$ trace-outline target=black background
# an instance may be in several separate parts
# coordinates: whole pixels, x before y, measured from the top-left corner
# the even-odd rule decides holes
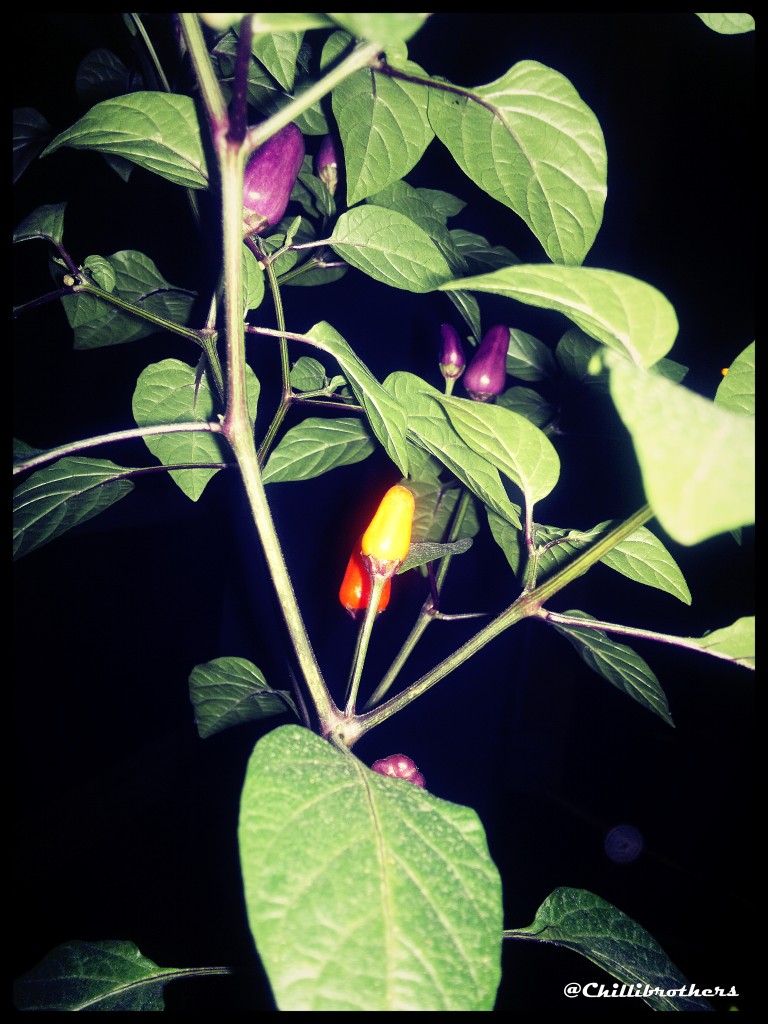
[[[233,976],[173,983],[166,990],[167,1008],[176,1011],[274,1009],[252,949],[241,897],[236,837],[239,790],[252,744],[277,721],[243,726],[202,742],[197,735],[186,682],[194,665],[225,655],[250,658],[276,687],[288,686],[289,651],[235,477],[221,472],[193,504],[162,474],[149,475],[115,508],[15,563],[13,576],[16,865],[11,887],[16,906],[11,973],[27,971],[57,944],[73,939],[129,939],[161,966],[228,965]],[[544,898],[559,885],[590,889],[641,922],[694,984],[737,989],[742,1012],[756,1000],[751,927],[756,918],[753,836],[753,675],[740,667],[672,648],[634,642],[665,688],[677,728],[672,729],[587,669],[564,639],[528,621],[504,635],[403,713],[362,739],[355,751],[368,763],[395,750],[411,754],[435,794],[478,810],[504,882],[506,926],[528,925]],[[629,273],[658,287],[676,308],[681,329],[671,357],[691,368],[685,384],[711,398],[724,367],[754,338],[753,36],[717,36],[691,14],[435,14],[410,44],[410,55],[428,71],[465,86],[489,83],[521,59],[535,59],[566,75],[600,120],[608,150],[608,193],[603,226],[585,264]],[[64,240],[75,260],[134,247],[148,254],[169,281],[208,294],[217,243],[195,233],[181,190],[137,168],[126,185],[95,155],[65,149],[29,168],[15,189],[14,225],[40,204],[68,201]],[[75,353],[61,308],[50,303],[15,323],[13,435],[40,449],[131,425],[130,399],[137,376],[148,363],[172,356],[193,362],[197,353],[165,334],[114,348]],[[313,645],[331,689],[340,700],[357,629],[335,600],[349,545],[398,471],[379,454],[310,482],[270,485],[269,495]],[[695,637],[754,611],[752,529],[738,546],[729,534],[686,550],[651,524],[679,562],[694,596],[691,608],[598,566],[550,604],[651,629]],[[381,379],[396,369],[409,369],[437,385],[437,326],[456,317],[445,297],[394,292],[353,272],[334,286],[284,289],[287,325],[300,331],[327,318]],[[644,501],[625,433],[609,406],[563,393],[562,483],[537,511],[545,523],[583,528],[629,514]],[[36,106],[59,132],[83,113],[74,92],[75,67],[90,50],[102,46],[133,60],[118,15],[39,15],[15,80],[14,106]],[[565,1000],[566,981],[612,980],[575,953],[508,942],[497,1011],[616,1014],[615,1000]],[[545,260],[537,242],[515,214],[480,194],[435,140],[408,182],[455,192],[471,204],[454,222],[511,248],[526,263]],[[455,560],[445,592],[446,611],[499,611],[515,597],[515,583],[493,541],[481,534],[471,555]],[[424,597],[422,580],[414,572],[397,580],[396,602],[376,626],[369,663],[383,666],[401,642]],[[502,320],[555,345],[567,321],[481,296],[484,325]],[[476,630],[474,622],[432,624],[402,678],[410,682]],[[43,244],[16,246],[13,302],[30,299],[50,287]],[[602,851],[605,832],[626,821],[644,834],[645,851],[631,864],[613,864]],[[263,431],[276,405],[274,347],[259,342],[250,359],[263,384],[258,427]],[[124,465],[152,464],[144,445],[130,443],[99,453]],[[642,1004],[621,1000],[621,1015],[648,1012]]]

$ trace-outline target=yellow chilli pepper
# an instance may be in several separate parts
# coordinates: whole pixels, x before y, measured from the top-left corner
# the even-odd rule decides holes
[[[394,563],[394,568],[402,562],[407,554],[410,544],[415,505],[414,494],[405,487],[399,484],[390,488],[384,496],[371,522],[362,538],[361,549],[363,555],[378,562]]]

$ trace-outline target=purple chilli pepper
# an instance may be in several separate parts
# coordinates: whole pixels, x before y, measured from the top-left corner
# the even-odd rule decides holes
[[[390,777],[403,779],[425,789],[425,779],[411,758],[402,754],[393,754],[374,762],[371,767],[373,771]]]
[[[495,325],[487,331],[466,370],[463,382],[465,388],[472,400],[486,402],[491,401],[503,391],[506,379],[506,359],[510,337],[509,327],[505,325]]]
[[[266,141],[252,154],[246,166],[243,187],[244,227],[246,234],[258,234],[269,227],[273,227],[284,215],[305,155],[304,138],[299,128],[293,123],[289,123]]]
[[[338,156],[338,149],[333,135],[327,134],[323,138],[315,159],[315,170],[317,175],[325,184],[332,197],[335,193],[338,182],[340,162]]]
[[[455,328],[447,323],[443,323],[440,328],[441,336],[441,344],[439,362],[441,373],[445,380],[458,380],[464,372],[466,365],[466,359],[459,335]]]

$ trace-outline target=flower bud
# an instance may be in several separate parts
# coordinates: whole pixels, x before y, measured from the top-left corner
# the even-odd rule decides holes
[[[329,134],[323,138],[316,157],[315,164],[316,174],[326,185],[331,195],[335,194],[338,182],[338,170],[339,166],[338,151],[335,139]]]
[[[289,123],[266,141],[251,156],[245,169],[243,189],[244,227],[247,234],[258,234],[267,228],[275,225],[284,215],[305,155],[304,138],[299,128],[293,123]]]
[[[486,332],[464,375],[464,386],[472,400],[487,402],[493,399],[503,391],[506,379],[506,358],[509,346],[510,332],[506,325],[495,325]]]
[[[446,380],[457,380],[464,372],[466,365],[466,357],[457,331],[451,324],[443,323],[440,328],[442,341],[439,362],[441,373]]]
[[[419,771],[411,758],[402,754],[395,754],[375,761],[371,767],[373,771],[390,777],[403,779],[425,789],[425,780],[423,774]]]

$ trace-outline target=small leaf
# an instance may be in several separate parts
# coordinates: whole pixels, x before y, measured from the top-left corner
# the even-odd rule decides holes
[[[302,356],[293,364],[290,374],[290,386],[300,392],[316,391],[325,387],[327,380],[325,368],[319,361],[307,356]]]
[[[411,569],[428,563],[446,556],[464,553],[471,547],[473,542],[471,538],[465,537],[453,542],[440,543],[436,542],[415,542],[411,544],[407,555],[402,564],[397,570],[398,575]]]
[[[615,642],[603,630],[551,623],[555,629],[569,640],[587,665],[617,688],[660,717],[670,725],[674,724],[671,717],[666,697],[655,675],[645,661],[629,647]],[[579,610],[570,610],[564,614],[588,620],[593,617]]]
[[[208,188],[208,174],[194,101],[190,97],[171,93],[146,91],[133,93],[98,103],[70,128],[58,135],[46,148],[40,156],[50,155],[63,146],[112,154],[126,159],[177,184],[191,188]]]
[[[13,502],[13,558],[18,558],[53,540],[74,527],[96,516],[127,495],[133,488],[133,483],[125,477],[136,471],[121,467],[109,461],[78,457],[64,458],[35,472],[15,490]]]
[[[71,941],[57,946],[35,967],[14,982],[14,1004],[17,1010],[80,1011],[160,1011],[164,1009],[163,988],[168,982],[180,978],[230,973],[227,968],[161,968],[143,955],[131,941],[105,940],[100,942]]]
[[[408,453],[406,443],[407,422],[405,414],[397,401],[388,393],[359,359],[342,336],[329,323],[321,322],[312,327],[306,335],[306,341],[331,354],[338,362],[357,399],[363,407],[372,429],[392,460],[405,476],[408,472]]]
[[[751,616],[738,619],[729,626],[710,632],[698,640],[698,647],[707,653],[733,661],[738,664],[754,670],[755,666],[755,617]]]
[[[281,726],[259,739],[248,765],[241,801],[239,843],[249,925],[279,1010],[339,1011],[493,1010],[500,973],[502,915],[500,878],[489,854],[483,827],[474,811],[439,799],[413,784],[374,773],[350,753],[341,751],[305,728]]]
[[[176,423],[209,422],[214,418],[214,401],[205,375],[198,383],[195,368],[175,359],[167,359],[147,367],[139,376],[133,397],[133,414],[138,427]],[[226,461],[226,449],[222,441],[213,434],[203,431],[188,431],[161,435],[149,435],[144,438],[147,447],[163,465],[222,463]],[[220,469],[207,467],[196,469],[170,470],[170,476],[183,492],[193,501],[197,501],[208,482]],[[255,417],[259,391],[259,383],[252,370],[246,366],[246,384],[250,415]]]
[[[13,109],[13,183],[15,184],[29,165],[36,157],[51,136],[51,128],[44,116],[34,108],[25,107]]]
[[[697,17],[712,30],[720,34],[740,34],[755,31],[755,21],[753,15],[746,13],[697,13]]]
[[[359,417],[329,418],[310,417],[286,432],[271,454],[264,468],[262,480],[265,484],[269,483],[304,480],[319,476],[341,466],[354,464],[367,458],[376,448],[368,430]]]
[[[236,725],[281,714],[289,710],[298,716],[292,695],[287,691],[274,690],[269,686],[260,670],[248,660],[235,657],[221,657],[195,667],[189,677],[190,698],[195,710],[195,720],[200,738],[205,738]]]
[[[550,349],[535,337],[525,332],[510,328],[510,337],[506,365],[507,373],[519,379],[533,382],[543,380],[553,376],[555,372],[555,361]]]
[[[639,366],[650,367],[665,355],[673,345],[678,329],[675,311],[667,299],[655,288],[633,277],[612,271],[592,268],[520,264],[480,276],[450,281],[440,286],[442,290],[460,289],[498,294],[531,305],[561,312],[603,345],[621,352]]]
[[[653,1009],[659,1011],[679,1010],[686,1011],[713,1009],[707,1000],[694,995],[668,994],[675,990],[682,993],[691,987],[655,939],[635,921],[606,901],[587,890],[562,887],[555,890],[537,910],[533,923],[525,928],[505,930],[504,937],[548,943],[572,949],[600,967],[623,984],[634,986],[645,1002]]]
[[[19,242],[37,238],[45,238],[57,243],[61,243],[63,236],[64,214],[67,203],[59,203],[39,207],[24,219],[14,232],[13,241]]]
[[[396,211],[367,205],[352,209],[343,214],[336,223],[330,241],[333,248],[347,263],[378,281],[403,290],[419,293],[433,291],[453,276],[446,260],[428,234],[411,220]]]
[[[755,342],[753,341],[736,358],[719,384],[714,400],[721,407],[735,412],[755,416]]]
[[[621,418],[630,432],[641,471],[646,496],[660,524],[677,543],[691,545],[726,531],[753,524],[755,519],[755,417],[732,411],[724,404],[713,402],[655,373],[643,373],[623,359],[615,357],[609,360],[611,395]]]
[[[76,72],[75,87],[79,99],[85,104],[92,105],[103,100],[115,97],[126,92],[129,77],[127,68],[120,58],[107,48],[100,48],[90,52],[80,63]]]

